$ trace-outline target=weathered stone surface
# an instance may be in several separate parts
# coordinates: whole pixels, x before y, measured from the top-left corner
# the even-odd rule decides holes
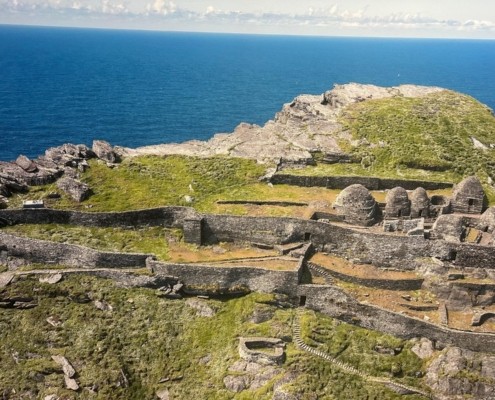
[[[385,218],[397,218],[406,217],[410,215],[411,211],[411,203],[408,197],[407,191],[401,187],[395,187],[388,192],[386,196],[385,214]]]
[[[63,277],[64,276],[60,273],[56,273],[58,274],[53,274],[45,275],[40,277],[39,280],[42,283],[55,284],[61,281]]]
[[[196,315],[198,316],[211,318],[212,317],[216,314],[216,312],[213,308],[208,305],[207,301],[197,298],[188,298],[186,301],[186,305],[196,310]]]
[[[379,211],[377,204],[375,200],[367,189],[362,185],[358,184],[354,184],[343,190],[337,197],[334,203],[334,207],[337,211],[339,215],[343,216],[345,222],[352,224],[364,226],[372,225],[378,221]]]
[[[79,385],[76,380],[65,375],[64,377],[66,388],[74,391],[78,391],[80,389]]]
[[[454,213],[460,213],[481,214],[487,203],[487,199],[482,186],[478,178],[474,176],[469,176],[457,185],[455,187],[452,194],[452,208]]]
[[[0,289],[3,288],[9,284],[12,280],[14,276],[14,274],[9,272],[3,272],[5,273],[0,273]]]
[[[69,177],[64,177],[57,182],[57,186],[74,200],[78,202],[81,202],[87,199],[91,195],[91,190],[88,185]]]
[[[108,142],[101,140],[97,140],[93,141],[92,149],[98,158],[102,160],[110,163],[114,163],[118,160],[116,155],[112,147]]]
[[[421,338],[411,349],[419,358],[423,359],[431,357],[434,353],[434,346],[432,341],[426,338]]]
[[[103,311],[113,311],[113,307],[110,304],[105,301],[103,301],[95,300],[94,303],[95,307],[100,310]]]
[[[8,208],[8,202],[6,198],[4,196],[0,195],[0,209],[4,209]]]
[[[225,377],[223,381],[226,388],[230,391],[237,393],[241,391],[245,390],[249,387],[250,381],[249,377],[244,375],[239,376],[235,376],[229,375]]]
[[[476,353],[455,347],[446,348],[429,366],[425,378],[426,382],[435,392],[437,398],[444,400],[461,399],[468,395],[478,399],[491,399],[495,397],[495,384],[493,380],[495,369],[495,356],[480,353]]]
[[[48,323],[54,327],[58,327],[62,325],[62,323],[58,317],[55,316],[51,316],[46,319],[46,320]]]
[[[136,149],[116,148],[117,152],[124,156],[134,156],[148,154],[164,155],[177,154],[195,156],[210,156],[221,154],[264,161],[277,161],[280,167],[314,163],[311,152],[319,151],[323,153],[344,154],[338,143],[342,127],[337,120],[344,106],[364,100],[397,96],[418,97],[443,90],[439,88],[404,85],[398,87],[388,88],[352,83],[345,85],[338,85],[323,95],[300,95],[291,102],[284,105],[280,112],[263,126],[242,123],[230,134],[218,134],[208,141],[191,141],[180,144],[169,144],[141,147]]]
[[[163,389],[161,389],[156,392],[156,395],[159,400],[168,400],[170,399],[169,390],[165,388]]]
[[[239,355],[246,361],[262,365],[275,365],[280,364],[284,361],[285,355],[284,351],[285,345],[281,339],[276,338],[255,337],[251,338],[239,338]]]
[[[61,366],[66,377],[71,378],[77,373],[65,356],[55,355],[51,357],[55,362]],[[72,390],[76,390],[78,389],[74,389]]]
[[[19,166],[25,171],[29,173],[33,173],[37,171],[38,169],[35,163],[27,157],[23,155],[19,155],[15,162],[18,166]]]

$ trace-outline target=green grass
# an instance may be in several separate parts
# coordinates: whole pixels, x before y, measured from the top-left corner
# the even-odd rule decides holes
[[[47,240],[62,243],[74,244],[88,247],[104,251],[154,254],[160,260],[169,260],[169,251],[167,239],[169,237],[179,238],[182,234],[177,230],[173,230],[160,227],[150,227],[133,229],[91,227],[54,224],[47,224],[33,225],[17,225],[3,228],[4,232],[25,236],[36,239]]]
[[[109,168],[103,163],[94,160],[90,162],[91,167],[80,178],[92,188],[93,194],[90,199],[80,204],[74,202],[56,188],[55,184],[32,188],[29,193],[17,196],[10,201],[12,206],[20,206],[23,199],[44,199],[48,193],[56,192],[62,195],[62,200],[48,202],[49,207],[78,209],[89,211],[121,211],[150,208],[170,205],[193,206],[199,209],[206,209],[217,200],[225,197],[229,193],[243,186],[256,183],[263,174],[267,166],[257,165],[255,161],[235,158],[220,157],[204,158],[177,156],[160,157],[156,156],[145,156],[126,159],[115,168]],[[188,203],[184,196],[194,197],[194,202]]]
[[[206,302],[218,312],[211,318],[200,317],[182,300],[176,301],[161,299],[150,289],[124,289],[116,287],[111,280],[79,275],[66,275],[60,283],[53,285],[41,283],[34,277],[20,279],[3,290],[2,296],[32,295],[39,306],[29,310],[0,309],[0,389],[12,392],[10,399],[40,398],[53,393],[68,399],[152,399],[157,388],[167,387],[173,399],[191,398],[221,400],[232,399],[272,399],[273,385],[284,373],[293,372],[297,378],[290,389],[305,398],[316,396],[323,399],[340,398],[399,399],[398,395],[381,385],[371,384],[343,371],[319,358],[297,350],[291,342],[293,311],[265,304],[274,297],[267,294],[254,294],[226,301],[212,300]],[[223,380],[232,364],[238,360],[238,336],[269,336],[289,339],[286,361],[279,376],[258,390],[234,394],[224,387]],[[363,366],[358,359],[372,357],[370,347],[375,342],[396,344],[397,340],[374,332],[371,336],[362,334],[358,328],[342,324],[339,329],[346,332],[347,347],[360,352],[353,355],[348,350],[345,361],[352,362],[352,356]],[[49,358],[57,354],[65,355],[76,369],[80,387],[98,387],[97,394],[90,394],[86,388],[76,394],[65,390],[61,368]],[[272,309],[273,319],[259,324],[249,322],[255,308]],[[82,303],[75,301],[89,295],[93,299],[104,300],[113,306],[113,312],[101,312],[91,303]],[[312,328],[334,324],[333,320],[307,313],[306,323]],[[406,371],[422,366],[406,358],[398,358]],[[50,316],[56,316],[63,324],[54,328],[45,321]],[[130,383],[128,387],[122,385],[122,370]],[[200,362],[206,355],[211,359],[207,364]],[[162,384],[157,383],[164,378],[172,379]],[[391,364],[385,362],[384,370]]]
[[[486,107],[471,97],[444,90],[421,98],[398,98],[377,100],[355,104],[347,109],[339,119],[345,129],[351,132],[353,139],[369,144],[362,144],[351,149],[353,153],[363,159],[363,163],[379,171],[393,170],[397,168],[406,168],[435,171],[451,171],[461,176],[476,174],[485,179],[489,176],[495,179],[495,164],[493,160],[495,149],[484,150],[475,149],[470,138],[474,137],[487,146],[495,142],[495,119]]]

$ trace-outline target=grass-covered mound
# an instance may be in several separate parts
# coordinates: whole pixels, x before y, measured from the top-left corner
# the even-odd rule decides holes
[[[495,143],[495,119],[491,111],[485,106],[468,96],[448,91],[443,91],[418,98],[394,98],[368,101],[354,104],[346,109],[341,117],[340,121],[358,143],[349,150],[363,159],[362,164],[378,171],[385,171],[400,168],[406,168],[433,171],[449,171],[461,176],[479,174],[480,178],[495,177],[495,150],[489,146]],[[485,149],[476,148],[473,144],[473,137],[487,148]]]
[[[266,303],[273,300],[273,295],[255,294],[227,301],[203,300],[216,314],[211,317],[201,316],[183,300],[160,299],[152,289],[121,289],[109,280],[73,274],[54,286],[41,282],[34,278],[26,278],[13,283],[1,292],[1,297],[32,296],[38,306],[28,310],[0,309],[0,392],[9,399],[42,398],[53,393],[65,399],[154,399],[156,390],[168,388],[172,399],[271,399],[275,383],[283,377],[291,377],[286,390],[300,393],[302,398],[397,399],[401,397],[382,385],[365,382],[321,359],[300,351],[291,342],[294,311]],[[338,323],[308,311],[303,318],[302,325],[305,340],[316,339],[335,354],[340,352],[342,359],[372,374],[401,377],[410,384],[421,384],[413,375],[424,368],[421,361],[408,350],[410,344],[385,335]],[[238,359],[238,336],[273,336],[287,340],[287,359],[276,376],[260,388],[233,393],[225,388],[224,376],[239,374],[228,370]],[[64,389],[62,368],[51,360],[51,355],[63,355],[74,365],[81,390],[77,393]],[[398,356],[383,355],[372,350],[378,345],[405,348]],[[112,306],[113,311],[101,311],[95,307],[94,300],[104,301]],[[251,320],[256,312],[270,315],[265,322],[255,323]],[[46,321],[50,317],[61,325],[53,326]],[[411,400],[420,398],[412,395]]]
[[[464,176],[477,175],[488,188],[491,180],[495,180],[495,118],[491,110],[471,97],[450,91],[442,91],[422,97],[414,98],[398,97],[365,101],[349,105],[342,113],[339,120],[343,128],[339,140],[341,147],[362,163],[328,165],[320,163],[315,167],[289,171],[293,173],[303,175],[346,175],[371,176],[438,181],[459,182]],[[485,148],[475,147],[473,139],[482,144]]]

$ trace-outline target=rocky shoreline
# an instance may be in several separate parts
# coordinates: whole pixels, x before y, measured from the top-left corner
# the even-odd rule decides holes
[[[105,141],[95,140],[91,148],[82,144],[66,144],[46,150],[44,154],[32,160],[21,154],[14,162],[0,162],[0,208],[5,208],[7,203],[6,198],[15,193],[26,192],[30,186],[37,186],[53,183],[63,176],[64,178],[57,186],[76,201],[82,201],[89,196],[91,189],[77,180],[78,172],[83,172],[89,167],[88,160],[97,158],[105,162],[110,166],[124,158],[146,155],[166,156],[171,155],[181,155],[197,157],[208,157],[220,155],[258,160],[261,163],[275,163],[278,167],[314,164],[313,153],[322,153],[332,158],[348,160],[349,156],[344,153],[338,143],[339,139],[348,136],[338,121],[338,117],[348,105],[369,100],[396,97],[420,97],[444,90],[440,88],[409,85],[388,88],[354,83],[339,85],[321,95],[299,95],[291,103],[285,104],[280,112],[263,126],[241,123],[231,134],[219,133],[207,141],[192,141],[140,147],[134,149],[117,146],[113,147]]]

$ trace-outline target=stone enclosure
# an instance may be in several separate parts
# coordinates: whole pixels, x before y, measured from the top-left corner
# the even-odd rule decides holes
[[[293,301],[351,323],[405,337],[424,336],[436,341],[441,345],[452,344],[474,350],[495,351],[495,334],[453,330],[371,305],[364,305],[333,286],[303,284],[303,276],[308,267],[308,258],[314,251],[327,252],[346,259],[350,259],[384,268],[411,270],[421,267],[424,259],[429,258],[461,267],[482,269],[488,271],[495,269],[495,247],[492,242],[495,222],[493,207],[485,211],[486,199],[475,178],[468,178],[454,188],[453,198],[430,199],[424,188],[416,187],[410,195],[403,186],[410,188],[408,183],[393,188],[388,193],[385,204],[378,204],[364,185],[355,183],[343,190],[336,200],[334,222],[329,220],[201,214],[188,207],[170,207],[117,213],[88,213],[47,209],[0,209],[0,225],[54,223],[106,227],[123,227],[158,226],[182,228],[185,241],[199,246],[221,242],[247,242],[269,246],[300,242],[311,244],[301,255],[296,268],[285,270],[274,270],[253,266],[247,260],[242,266],[230,267],[155,261],[152,255],[102,252],[83,247],[18,237],[0,232],[0,262],[12,258],[22,259],[32,263],[57,264],[83,268],[107,267],[112,268],[146,267],[155,275],[180,279],[187,294],[244,293],[251,291],[271,292],[285,294]],[[387,280],[355,280],[387,290]],[[404,288],[420,288],[421,280],[406,282]],[[485,313],[479,320],[484,321],[491,313]],[[472,216],[484,212],[480,218]]]

